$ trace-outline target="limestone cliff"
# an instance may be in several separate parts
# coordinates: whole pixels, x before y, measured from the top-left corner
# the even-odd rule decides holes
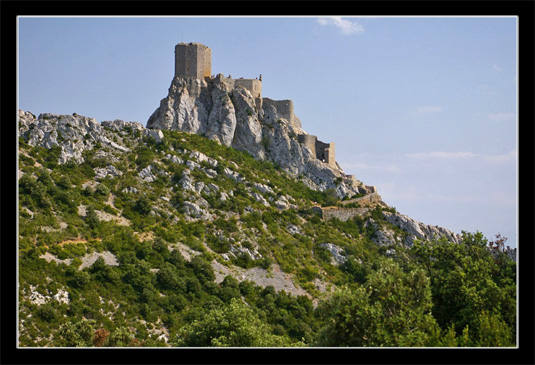
[[[277,108],[277,104],[272,102],[263,103],[245,88],[234,85],[230,86],[220,78],[204,79],[177,76],[173,79],[167,95],[146,123],[148,128],[174,130],[203,135],[224,145],[248,152],[257,159],[267,159],[275,163],[293,176],[301,176],[311,188],[322,190],[333,188],[339,197],[352,196],[358,193],[370,193],[364,185],[358,185],[348,179],[338,164],[330,165],[316,158],[315,152],[296,138],[306,134],[301,128],[299,119]]]

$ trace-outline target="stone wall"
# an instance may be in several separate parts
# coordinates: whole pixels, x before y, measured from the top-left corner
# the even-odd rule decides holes
[[[295,126],[293,100],[274,100],[267,98],[262,98],[262,104],[265,106],[274,106],[279,114],[285,119],[292,125]]]
[[[255,99],[256,98],[261,98],[262,84],[262,82],[258,79],[245,79],[242,78],[234,80],[234,83],[235,87],[239,87],[237,86],[243,87],[249,91]]]
[[[332,218],[337,218],[342,221],[346,221],[351,219],[356,216],[362,216],[368,212],[370,208],[343,208],[327,207],[325,208],[321,208],[321,216],[323,220],[328,220]]]
[[[359,203],[360,207],[358,208],[330,207],[324,207],[316,206],[311,209],[324,220],[328,220],[332,218],[337,218],[343,221],[349,220],[358,215],[362,216],[368,212],[369,210],[378,205],[384,207],[389,207],[382,200],[381,196],[376,193],[372,193],[365,196],[341,202],[342,205],[353,203]]]
[[[238,79],[234,79],[230,77],[225,77],[221,72],[215,77],[206,81],[211,82],[216,82],[220,83],[225,84],[228,90],[232,90],[236,87],[242,87],[248,90],[255,99],[255,105],[257,109],[262,109],[262,100],[261,96],[262,88],[262,81],[258,79],[246,79],[242,78]]]
[[[335,166],[335,147],[334,142],[329,143],[325,143],[320,141],[316,141],[316,158],[326,163],[330,166]]]
[[[211,49],[206,46],[199,43],[180,43],[175,46],[175,76],[197,77],[195,78],[200,79],[211,76]]]
[[[336,167],[335,154],[335,146],[334,142],[329,143],[325,143],[318,140],[316,136],[307,134],[299,134],[298,137],[298,141],[303,144],[310,149],[315,158],[327,164],[332,167]]]
[[[313,135],[305,134],[300,134],[302,135],[298,135],[298,141],[303,144],[310,149],[315,159],[316,157],[317,159],[316,151],[316,147],[317,137]]]
[[[377,192],[373,192],[364,196],[348,200],[342,201],[341,204],[344,205],[355,203],[357,203],[360,205],[374,205],[378,204],[384,206],[384,202],[382,202],[382,198]]]

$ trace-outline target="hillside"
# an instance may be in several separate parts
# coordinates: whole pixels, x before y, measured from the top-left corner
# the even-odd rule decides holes
[[[516,315],[516,265],[503,250],[503,241],[488,242],[480,233],[454,233],[446,229],[417,222],[385,203],[374,188],[348,180],[341,169],[307,157],[308,150],[296,142],[272,143],[292,134],[287,119],[276,117],[273,127],[260,126],[273,135],[270,145],[261,143],[256,155],[244,147],[197,132],[146,128],[139,123],[118,120],[99,123],[92,118],[76,115],[33,114],[19,111],[19,257],[20,345],[25,347],[60,346],[256,346],[514,346]],[[293,146],[286,156],[278,146]]]

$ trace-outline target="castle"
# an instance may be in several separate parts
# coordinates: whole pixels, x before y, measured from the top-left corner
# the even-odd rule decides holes
[[[231,90],[237,87],[242,87],[248,90],[255,99],[256,107],[261,109],[262,105],[261,89],[262,85],[261,74],[259,79],[243,79],[245,78],[234,79],[226,77],[220,72],[215,78],[211,73],[211,49],[204,45],[199,43],[180,43],[175,46],[175,77],[194,77],[197,79],[203,79],[209,83],[212,82],[223,83]]]
[[[231,90],[237,87],[241,87],[247,89],[254,98],[257,110],[267,106],[273,106],[282,117],[298,130],[301,130],[301,123],[294,113],[293,100],[274,100],[262,97],[262,74],[259,78],[253,79],[243,79],[245,78],[233,79],[230,75],[226,78],[221,72],[216,76],[212,76],[212,71],[211,58],[212,54],[210,48],[200,43],[180,43],[175,46],[175,77],[190,77],[203,80],[210,84],[220,83],[224,84]],[[335,147],[334,142],[326,143],[319,141],[316,136],[303,133],[298,135],[298,141],[309,148],[315,158],[327,164],[331,167],[337,167],[335,160]]]

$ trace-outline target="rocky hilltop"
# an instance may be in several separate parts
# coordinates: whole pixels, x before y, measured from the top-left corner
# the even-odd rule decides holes
[[[147,128],[181,131],[203,135],[224,145],[249,153],[257,159],[267,159],[277,164],[294,177],[301,175],[305,177],[309,187],[321,190],[335,189],[339,197],[352,196],[358,193],[371,192],[373,188],[349,179],[338,164],[331,166],[317,159],[308,147],[298,141],[298,136],[306,134],[300,126],[299,122],[291,122],[272,104],[266,103],[259,109],[252,94],[244,87],[229,88],[224,82],[216,81],[208,83],[204,80],[182,77],[174,77],[167,96],[161,101],[159,106],[147,122]],[[299,121],[294,115],[293,121]]]
[[[234,79],[223,75],[211,76],[211,52],[209,48],[197,43],[177,44],[175,51],[175,74],[165,98],[161,100],[160,105],[150,117],[147,123],[147,128],[179,131],[203,135],[226,146],[250,153],[255,158],[274,162],[291,175],[305,177],[308,186],[318,190],[334,189],[340,198],[376,191],[374,187],[365,185],[351,176],[346,176],[342,169],[334,159],[334,143],[326,144],[305,132],[298,117],[293,112],[293,102],[289,100],[279,101],[261,97],[262,76],[258,79]]]
[[[99,167],[94,167],[94,179],[98,181],[107,178],[120,178],[123,174],[118,163],[128,154],[135,155],[135,151],[146,144],[147,138],[157,143],[163,143],[166,139],[162,130],[143,127],[142,123],[117,120],[99,122],[92,118],[75,114],[71,115],[41,114],[37,117],[31,113],[20,110],[19,115],[19,135],[31,146],[36,146],[48,149],[57,148],[57,164],[71,163],[83,164],[88,156],[101,161]],[[135,172],[138,183],[129,188],[135,190],[144,185],[150,188],[150,184],[160,176],[171,181],[170,172],[166,172],[161,166],[164,160],[187,167],[178,182],[181,189],[189,193],[190,199],[184,203],[187,221],[202,220],[211,221],[218,213],[201,197],[205,193],[217,190],[221,199],[232,198],[234,191],[220,191],[216,185],[197,181],[190,171],[199,170],[214,180],[218,175],[218,171],[238,184],[251,185],[250,195],[264,206],[283,210],[291,208],[297,210],[292,198],[281,191],[277,194],[269,185],[269,181],[247,181],[240,172],[238,166],[234,165],[221,169],[218,165],[218,160],[208,156],[202,151],[186,151],[171,148],[171,152],[162,157],[162,161],[156,161]],[[352,199],[344,200],[337,206],[315,207],[319,216],[326,220],[335,218],[345,222],[357,216],[365,217],[376,207],[384,208],[381,214],[385,222],[380,224],[370,217],[365,224],[372,226],[375,233],[372,240],[380,246],[404,245],[410,248],[415,239],[424,240],[444,237],[453,242],[459,242],[461,236],[444,228],[418,222],[388,206],[377,192],[371,192]],[[295,141],[278,144],[284,146],[294,146],[297,151],[301,151],[301,158],[290,158],[281,152],[272,156],[278,156],[299,171],[314,172],[325,179],[329,177],[333,179],[320,185],[323,189],[333,185],[338,188],[337,192],[346,192],[350,189],[334,181],[337,171],[314,159],[305,160],[308,150]],[[285,141],[291,140],[288,133],[289,126],[287,121],[276,123],[280,127],[276,133]],[[159,203],[170,205],[169,199],[164,196]],[[392,227],[398,227],[405,234],[401,235],[395,233]],[[317,188],[310,180],[302,179],[300,181]],[[220,134],[213,134],[213,138],[225,140]],[[206,129],[189,129],[188,133],[198,131]],[[237,138],[235,133],[233,139],[227,141],[232,147],[232,141]],[[248,95],[247,90],[240,90],[243,94]],[[173,82],[181,82],[178,78]],[[286,152],[291,156],[291,150]],[[195,124],[189,123],[190,128]],[[201,128],[199,124],[194,128]]]

